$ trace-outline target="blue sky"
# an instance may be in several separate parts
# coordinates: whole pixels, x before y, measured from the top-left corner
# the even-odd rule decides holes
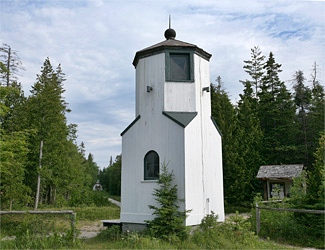
[[[27,96],[47,56],[55,68],[61,62],[63,72],[66,74],[65,97],[72,111],[68,116],[68,122],[78,124],[78,142],[84,141],[87,154],[92,153],[100,168],[107,167],[110,156],[114,157],[121,153],[121,133],[135,117],[135,70],[132,64],[135,52],[164,40],[164,32],[168,27],[168,15],[172,14],[172,26],[177,32],[176,39],[195,44],[212,54],[210,62],[211,83],[220,75],[233,103],[239,100],[238,96],[242,91],[242,85],[239,81],[248,77],[243,68],[243,61],[250,59],[250,49],[258,45],[266,57],[272,50],[277,63],[283,64],[280,78],[291,88],[290,80],[296,70],[303,70],[308,79],[312,65],[316,61],[319,67],[319,79],[324,84],[325,52],[325,1],[292,1],[178,0],[153,1],[149,0],[27,0],[0,0],[0,43],[8,44],[17,51],[26,70],[22,72],[19,79]]]

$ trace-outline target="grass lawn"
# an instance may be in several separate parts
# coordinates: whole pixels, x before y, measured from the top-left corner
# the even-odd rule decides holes
[[[2,249],[293,249],[293,247],[281,245],[269,240],[262,240],[254,234],[245,222],[237,222],[241,220],[240,217],[230,220],[230,223],[219,223],[217,227],[209,229],[205,231],[198,229],[193,231],[187,240],[183,241],[173,238],[168,241],[164,241],[144,234],[132,233],[122,234],[116,227],[108,228],[103,228],[101,220],[106,219],[118,219],[120,211],[119,207],[112,205],[103,207],[77,207],[61,208],[61,210],[72,210],[77,213],[76,226],[79,235],[85,232],[97,234],[97,236],[86,239],[77,239],[73,244],[71,234],[69,237],[70,225],[70,217],[59,215],[54,216],[34,215],[2,215],[1,220],[0,243]],[[15,235],[16,239],[9,239],[6,237]],[[63,229],[66,233],[62,234]]]

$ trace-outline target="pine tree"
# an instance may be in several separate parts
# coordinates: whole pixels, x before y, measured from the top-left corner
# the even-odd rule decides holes
[[[299,128],[299,131],[296,138],[297,138],[296,143],[298,149],[297,154],[301,156],[298,162],[302,163],[306,166],[310,165],[309,158],[309,149],[308,126],[308,115],[311,98],[311,91],[305,84],[306,79],[305,78],[303,72],[299,70],[295,72],[293,80],[294,100],[296,106],[297,120]]]
[[[251,78],[251,80],[249,80],[243,81],[244,87],[247,83],[247,88],[254,87],[255,92],[254,94],[255,98],[257,96],[258,90],[261,84],[261,80],[263,75],[263,71],[264,61],[265,57],[258,46],[253,46],[255,47],[251,49],[251,59],[243,62],[247,65],[244,65],[245,72],[249,74]]]
[[[172,172],[168,172],[167,164],[162,164],[161,173],[158,182],[159,188],[155,188],[153,194],[154,198],[157,202],[159,206],[149,205],[149,208],[154,210],[153,214],[155,217],[152,221],[147,221],[149,229],[153,236],[167,240],[173,239],[175,236],[183,240],[187,238],[187,234],[185,225],[185,221],[188,211],[179,211],[179,202],[181,202],[177,195],[177,185],[173,184],[174,176]]]
[[[91,187],[95,184],[98,178],[99,171],[99,167],[97,165],[95,161],[94,163],[94,158],[92,154],[90,152],[88,155],[86,167],[86,173],[89,177],[90,183],[88,185]]]
[[[116,158],[114,163],[107,169],[108,175],[108,189],[110,194],[115,195],[120,195],[121,193],[121,159],[122,161],[121,155],[118,155]]]
[[[309,204],[316,204],[316,203],[322,206],[322,209],[324,209],[325,203],[325,134],[323,133],[320,137],[318,145],[315,152],[314,151],[315,161],[312,170],[308,172],[308,176],[307,195]]]
[[[296,155],[297,149],[295,144],[295,140],[297,132],[297,126],[295,122],[295,106],[290,93],[287,89],[284,83],[280,80],[278,75],[281,71],[281,64],[276,63],[272,52],[270,52],[269,57],[264,67],[265,71],[262,81],[261,91],[258,95],[259,100],[258,107],[258,115],[264,136],[263,143],[264,150],[263,151],[263,158],[266,164],[285,164],[296,162]]]
[[[50,62],[49,58],[47,58],[44,63],[40,75],[37,75],[37,80],[32,88],[31,95],[28,101],[31,123],[32,127],[37,129],[37,133],[31,145],[33,145],[32,157],[31,162],[33,162],[30,167],[33,168],[38,163],[35,205],[34,209],[37,209],[40,198],[42,194],[42,189],[46,191],[45,195],[47,199],[51,200],[53,198],[55,199],[52,192],[60,178],[61,169],[63,166],[66,142],[68,134],[68,129],[66,123],[65,113],[69,111],[62,95],[64,93],[63,84],[64,76],[59,65],[55,72]],[[41,184],[41,176],[43,180]]]
[[[211,85],[211,108],[212,116],[216,122],[222,134],[223,169],[224,183],[224,195],[226,204],[234,204],[244,200],[247,195],[243,192],[238,192],[238,190],[244,190],[250,181],[251,180],[245,179],[245,169],[241,167],[244,165],[243,159],[239,153],[239,141],[242,135],[242,132],[238,126],[238,122],[234,108],[225,90],[223,88],[220,75],[217,79],[217,85]]]
[[[309,107],[309,111],[307,119],[308,127],[308,133],[307,135],[309,143],[309,154],[308,158],[309,162],[308,167],[311,171],[313,167],[311,163],[313,163],[315,159],[313,153],[316,150],[320,136],[324,131],[325,125],[325,94],[324,87],[318,79],[317,71],[318,72],[316,61],[313,65],[311,76],[311,80],[310,80],[312,84],[311,89],[311,98]]]
[[[254,196],[253,192],[260,191],[260,184],[257,180],[256,177],[259,167],[262,163],[261,153],[263,135],[258,117],[257,108],[257,101],[256,94],[260,85],[263,73],[262,68],[264,56],[261,55],[261,52],[258,47],[254,47],[251,51],[252,56],[251,60],[243,61],[247,64],[244,67],[246,72],[251,76],[251,79],[243,81],[244,89],[243,94],[240,94],[240,99],[237,108],[237,114],[239,130],[243,132],[239,137],[239,153],[243,160],[244,164],[242,167],[245,171],[245,176],[241,177],[250,181],[245,188],[244,192],[246,195],[245,200],[250,200]],[[255,93],[254,95],[253,86],[255,86]]]

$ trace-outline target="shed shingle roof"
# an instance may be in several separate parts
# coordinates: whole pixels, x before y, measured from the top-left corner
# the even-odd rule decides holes
[[[261,179],[284,178],[282,179],[291,179],[298,176],[302,173],[303,168],[303,164],[290,164],[286,165],[268,165],[260,166],[258,173],[256,177],[256,178]]]

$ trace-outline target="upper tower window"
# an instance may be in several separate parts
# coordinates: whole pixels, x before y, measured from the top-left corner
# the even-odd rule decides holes
[[[169,81],[180,82],[178,81],[184,82],[188,81],[191,82],[194,80],[193,65],[193,53],[187,52],[188,53],[180,52],[166,52],[166,80]]]
[[[189,59],[189,54],[170,54],[170,64],[171,62],[170,69],[170,73],[171,79],[178,80],[190,80],[190,76]]]

